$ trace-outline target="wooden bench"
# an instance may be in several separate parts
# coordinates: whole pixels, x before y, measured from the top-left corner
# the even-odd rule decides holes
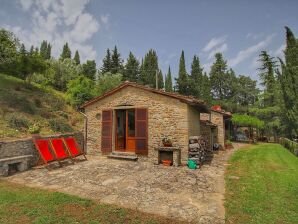
[[[4,158],[0,159],[0,176],[8,176],[10,172],[10,168],[13,167],[17,170],[15,171],[24,171],[28,169],[29,167],[29,160],[32,159],[33,155],[23,155],[25,156],[20,156]]]

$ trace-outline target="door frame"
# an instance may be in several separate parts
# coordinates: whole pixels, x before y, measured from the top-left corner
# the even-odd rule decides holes
[[[134,137],[129,137],[128,130],[128,110],[132,110],[132,108],[135,112],[137,108],[133,107],[126,108],[128,107],[124,108],[120,108],[114,109],[115,113],[115,128],[113,132],[114,132],[115,138],[114,137],[115,143],[115,151],[122,152],[130,152],[135,153],[136,149],[135,146],[133,150],[128,150],[128,141],[130,140],[134,140],[134,145],[136,140],[136,139],[135,135]],[[119,149],[118,146],[118,141],[117,130],[118,126],[117,111],[119,111],[120,110],[124,110],[125,112],[125,145],[124,149]],[[136,113],[134,116],[135,124],[136,122]]]

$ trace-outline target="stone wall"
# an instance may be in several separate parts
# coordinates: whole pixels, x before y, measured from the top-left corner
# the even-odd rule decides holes
[[[158,155],[154,148],[161,146],[162,142],[161,142],[163,134],[173,137],[173,146],[177,146],[181,148],[181,157],[182,163],[186,163],[188,156],[188,132],[189,128],[188,113],[188,105],[179,101],[179,100],[130,86],[122,89],[109,96],[106,97],[86,107],[85,112],[88,118],[87,149],[88,153],[95,154],[101,154],[101,124],[102,120],[101,118],[102,110],[122,108],[126,105],[133,107],[139,107],[148,108],[148,157],[153,163]],[[115,136],[112,136],[112,148],[114,151],[115,145]]]
[[[217,131],[215,133],[216,136],[215,137],[216,142],[219,143],[224,149],[225,137],[225,126],[223,114],[219,113],[220,112],[211,111],[211,122],[217,125]]]
[[[211,143],[212,142],[211,137],[211,126],[206,125],[204,122],[201,122],[201,134],[204,138],[205,139],[207,140],[207,149],[211,150],[210,149],[212,148]]]
[[[200,115],[199,111],[195,109],[195,108],[188,105],[188,120],[189,132],[189,136],[196,136],[200,135]]]
[[[0,140],[0,159],[2,159],[12,157],[22,156],[27,155],[31,155],[33,156],[31,160],[29,162],[30,166],[36,165],[38,161],[39,157],[39,155],[36,149],[32,140],[32,138],[25,138],[27,139],[23,139],[8,141],[4,141]],[[42,136],[40,137],[46,138],[65,137],[70,136],[74,136],[82,148],[83,148],[83,136],[81,132],[76,132],[78,133],[72,133],[57,135],[46,136]]]

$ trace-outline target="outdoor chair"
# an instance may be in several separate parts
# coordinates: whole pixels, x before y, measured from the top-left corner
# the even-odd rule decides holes
[[[33,141],[36,148],[39,153],[40,156],[44,163],[47,169],[49,163],[57,161],[56,160],[56,158],[51,149],[50,144],[48,139],[34,139]]]
[[[60,162],[64,160],[69,159],[73,162],[72,163],[74,162],[67,148],[66,147],[62,138],[55,138],[50,140],[50,143],[57,159],[57,160],[61,166],[61,164]]]
[[[63,140],[73,159],[74,158],[75,158],[79,156],[84,156],[85,160],[87,160],[87,158],[85,152],[81,149],[79,145],[75,139],[76,138],[70,137],[66,137],[64,138],[63,139]]]

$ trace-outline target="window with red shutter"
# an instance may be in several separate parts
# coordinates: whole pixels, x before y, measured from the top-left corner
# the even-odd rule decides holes
[[[102,113],[102,134],[101,149],[103,154],[106,154],[112,152],[112,122],[113,118],[112,113],[113,115],[112,110],[103,110]]]
[[[136,108],[135,112],[136,116],[135,119],[136,126],[135,124],[136,132],[135,138],[136,140],[136,154],[143,154],[147,155],[148,153],[148,110],[145,108]]]

